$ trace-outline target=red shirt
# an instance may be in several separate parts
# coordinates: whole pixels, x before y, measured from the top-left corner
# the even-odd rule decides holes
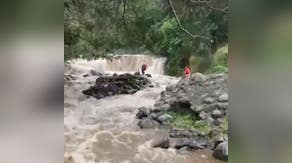
[[[190,68],[186,67],[185,70],[185,74],[190,74]]]

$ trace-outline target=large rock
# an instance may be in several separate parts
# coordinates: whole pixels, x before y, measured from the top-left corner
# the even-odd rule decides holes
[[[158,128],[159,126],[158,122],[155,121],[155,120],[148,118],[144,119],[142,119],[139,123],[138,121],[138,125],[141,129],[148,128]]]
[[[214,157],[220,160],[227,161],[228,161],[228,143],[229,142],[225,141],[221,143],[214,149],[213,154]]]
[[[221,134],[217,134],[213,139],[213,143],[214,145],[212,146],[216,147],[221,143],[225,141],[228,141],[228,136],[226,134],[220,133]]]
[[[222,102],[218,103],[217,104],[218,109],[223,110],[227,110],[228,108],[228,103],[220,103]]]
[[[170,141],[168,137],[160,137],[162,138],[157,138],[152,140],[151,146],[154,148],[169,148],[170,144]]]
[[[142,119],[149,116],[150,112],[150,109],[145,107],[140,107],[142,108],[138,108],[138,113],[136,115],[137,118]]]
[[[214,98],[208,97],[204,99],[204,103],[209,104],[213,103],[215,101]]]
[[[97,78],[96,81],[95,85],[87,89],[82,91],[84,93],[83,94],[92,96],[98,99],[108,96],[110,96],[118,94],[132,94],[137,92],[137,91],[149,86],[150,82],[148,79],[142,76],[137,75],[133,75],[126,73],[127,74],[123,74],[119,75],[115,74],[112,76],[106,76]]]
[[[218,101],[221,102],[227,102],[228,100],[228,95],[229,94],[226,93],[222,94],[222,95],[218,97]]]
[[[162,124],[165,125],[169,123],[173,118],[174,117],[170,115],[165,113],[166,114],[163,114],[159,116],[158,116],[157,120]]]
[[[224,113],[222,111],[215,109],[217,110],[213,110],[212,115],[213,118],[220,118],[224,116]]]

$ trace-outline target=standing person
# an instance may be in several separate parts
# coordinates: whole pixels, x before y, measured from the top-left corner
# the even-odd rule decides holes
[[[146,70],[147,66],[146,64],[142,64],[141,69],[142,74],[144,75]]]
[[[185,66],[185,70],[184,71],[186,79],[189,79],[190,77],[191,71],[189,67],[187,66]]]

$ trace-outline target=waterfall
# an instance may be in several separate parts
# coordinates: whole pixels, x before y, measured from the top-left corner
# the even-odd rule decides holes
[[[139,54],[135,55],[129,55],[125,54],[127,55],[117,55],[110,59],[104,59],[104,58],[93,60],[80,59],[76,59],[69,61],[71,66],[72,72],[72,73],[77,74],[83,73],[87,72],[91,70],[95,70],[102,73],[109,73],[114,72],[121,73],[128,72],[132,73],[135,72],[140,71],[141,65],[146,63],[147,67],[146,73],[155,74],[164,74],[164,65],[166,61],[166,57],[158,57],[147,55],[143,55]]]

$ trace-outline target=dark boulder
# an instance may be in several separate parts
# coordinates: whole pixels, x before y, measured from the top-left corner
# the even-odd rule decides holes
[[[142,108],[138,108],[138,113],[136,115],[137,118],[142,119],[148,117],[150,113],[150,109],[145,107],[140,107]]]
[[[161,124],[165,125],[169,123],[173,118],[174,117],[170,115],[165,113],[166,114],[163,114],[157,117],[157,119]]]
[[[98,99],[108,96],[110,96],[118,94],[133,94],[149,85],[150,81],[142,76],[132,75],[128,73],[124,74],[120,74],[122,75],[114,74],[113,76],[109,76],[101,77],[97,78],[94,86],[92,86],[86,90],[83,91],[82,90],[83,94],[92,96]]]
[[[152,75],[150,74],[146,74],[147,77],[152,77]]]
[[[218,159],[224,161],[228,161],[228,143],[229,142],[225,141],[221,143],[214,149],[213,154],[213,156]]]

